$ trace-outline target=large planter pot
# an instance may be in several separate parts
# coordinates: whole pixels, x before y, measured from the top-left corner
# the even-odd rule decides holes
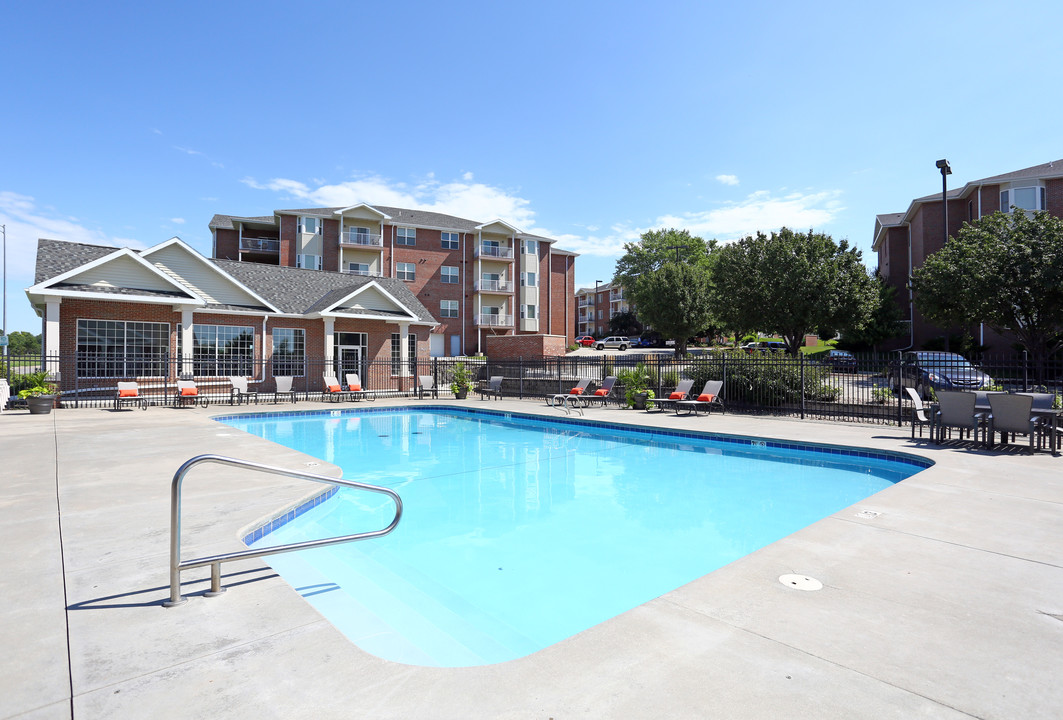
[[[462,400],[466,399],[468,391],[466,390],[460,390],[454,392],[455,399]]]
[[[647,405],[648,393],[637,393],[633,395],[633,408],[636,410],[645,410]]]
[[[47,414],[51,412],[55,401],[56,395],[27,396],[26,401],[30,414]]]

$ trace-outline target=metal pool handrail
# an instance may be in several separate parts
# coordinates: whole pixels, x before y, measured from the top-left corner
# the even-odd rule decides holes
[[[204,595],[213,596],[225,591],[221,587],[221,563],[239,559],[247,559],[304,549],[321,547],[384,536],[394,530],[402,516],[402,501],[398,494],[387,488],[363,483],[281,468],[229,457],[208,454],[194,457],[183,464],[174,475],[171,484],[170,592],[170,599],[162,604],[167,607],[177,606],[187,601],[180,593],[180,573],[184,570],[211,565],[211,590]],[[181,561],[181,489],[184,478],[193,467],[207,462],[246,468],[267,473],[385,494],[394,501],[396,508],[394,519],[388,526],[380,530],[300,542],[265,548],[241,551]]]

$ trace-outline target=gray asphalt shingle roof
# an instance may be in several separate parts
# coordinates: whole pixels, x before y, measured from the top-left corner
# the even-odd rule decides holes
[[[35,285],[115,252],[121,248],[76,243],[42,238],[38,240],[35,274]]]

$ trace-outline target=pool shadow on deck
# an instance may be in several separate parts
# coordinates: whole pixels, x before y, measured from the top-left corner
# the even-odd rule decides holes
[[[169,599],[170,585],[165,585],[95,598],[66,606],[68,611],[83,610],[97,610],[160,606]],[[222,586],[226,589],[279,577],[277,573],[270,567],[259,568],[239,571],[222,575]],[[203,596],[210,590],[210,578],[182,581],[182,595],[186,598]],[[126,598],[148,595],[161,592],[163,596],[157,599],[134,602],[109,602]],[[226,583],[226,578],[232,578],[253,573],[259,576]],[[189,586],[206,586],[190,591]]]

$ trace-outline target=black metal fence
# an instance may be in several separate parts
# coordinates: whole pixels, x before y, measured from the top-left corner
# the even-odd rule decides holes
[[[695,396],[709,379],[723,381],[722,398],[729,412],[897,425],[910,421],[909,387],[928,399],[940,388],[1063,391],[1063,357],[1035,367],[1025,355],[983,357],[971,366],[960,358],[936,365],[905,362],[900,353],[855,355],[851,362],[795,358],[778,352],[751,354],[731,349],[686,355],[625,353],[508,360],[480,358],[427,358],[410,362],[405,370],[398,361],[349,361],[321,358],[282,363],[241,358],[212,360],[208,363],[172,358],[129,358],[106,365],[112,370],[121,366],[129,374],[100,374],[97,367],[73,357],[9,357],[5,369],[14,396],[39,370],[49,371],[59,390],[61,407],[112,407],[118,381],[135,381],[150,405],[167,405],[173,403],[177,379],[194,379],[202,397],[213,403],[228,403],[231,396],[229,374],[249,378],[249,388],[266,397],[276,389],[275,376],[290,376],[297,399],[320,400],[325,376],[334,376],[346,390],[346,374],[357,373],[362,388],[380,398],[414,396],[418,391],[420,375],[430,377],[438,395],[448,396],[459,363],[470,373],[474,394],[492,376],[502,376],[502,396],[518,399],[542,399],[557,393],[565,393],[585,377],[597,388],[608,375],[619,378],[612,395],[623,403],[628,387],[638,381],[656,397],[666,397],[684,380],[690,380]]]

